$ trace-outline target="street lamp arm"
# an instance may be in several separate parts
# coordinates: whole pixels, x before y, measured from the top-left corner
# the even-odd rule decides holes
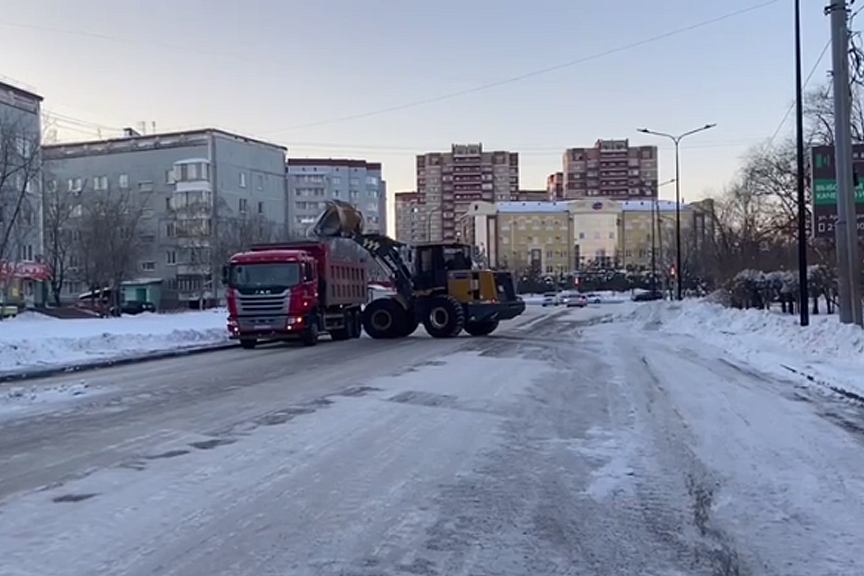
[[[716,127],[717,126],[716,122],[711,124],[707,124],[699,128],[691,130],[680,135],[677,138],[678,141],[688,136]]]
[[[636,129],[638,132],[652,135],[664,137],[677,142],[677,138],[673,135],[666,133],[654,131],[645,128]]]

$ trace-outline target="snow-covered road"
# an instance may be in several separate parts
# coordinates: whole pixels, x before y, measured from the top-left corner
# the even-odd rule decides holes
[[[87,375],[87,394],[0,414],[0,576],[199,575],[205,576],[542,574],[811,576],[864,574],[855,546],[864,540],[864,409],[859,405],[724,361],[722,351],[696,345],[693,340],[654,333],[650,324],[597,322],[609,308],[548,312],[489,337],[439,341],[418,335],[401,342],[358,340],[308,348],[279,346],[252,351],[236,350],[104,370]],[[56,378],[33,384],[52,390],[68,381]]]

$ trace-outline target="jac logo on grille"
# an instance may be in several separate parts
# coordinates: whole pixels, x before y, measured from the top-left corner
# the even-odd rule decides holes
[[[596,202],[592,204],[592,209],[595,210],[602,210],[603,206],[603,203],[601,202]]]
[[[255,291],[256,296],[257,295],[268,295],[273,293],[270,289],[259,289]]]

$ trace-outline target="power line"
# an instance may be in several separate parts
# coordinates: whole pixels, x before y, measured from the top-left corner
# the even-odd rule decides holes
[[[831,44],[830,38],[826,43],[817,59],[803,83],[802,90],[805,89],[814,75],[825,56]],[[768,142],[769,145],[773,144],[792,112],[794,111],[796,104],[793,102],[789,107]]]
[[[780,0],[769,0],[761,3],[658,35],[553,66],[540,69],[498,81],[477,86],[470,88],[404,104],[380,109],[354,115],[289,127],[266,132],[268,134],[333,124],[356,120],[403,110],[439,102],[513,83],[560,70],[623,52],[724,21],[777,3]]]

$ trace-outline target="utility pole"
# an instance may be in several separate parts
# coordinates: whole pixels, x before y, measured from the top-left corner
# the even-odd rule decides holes
[[[824,11],[830,16],[831,32],[833,80],[835,147],[835,163],[837,190],[837,220],[835,226],[841,323],[863,325],[860,282],[860,266],[858,252],[858,237],[852,162],[851,125],[851,101],[848,54],[849,46],[848,11],[846,0],[835,0]]]
[[[809,304],[807,258],[806,216],[805,195],[805,164],[803,114],[803,96],[801,40],[800,0],[795,0],[795,49],[796,83],[796,141],[797,163],[797,214],[799,285],[799,319],[801,327],[809,325]]]

